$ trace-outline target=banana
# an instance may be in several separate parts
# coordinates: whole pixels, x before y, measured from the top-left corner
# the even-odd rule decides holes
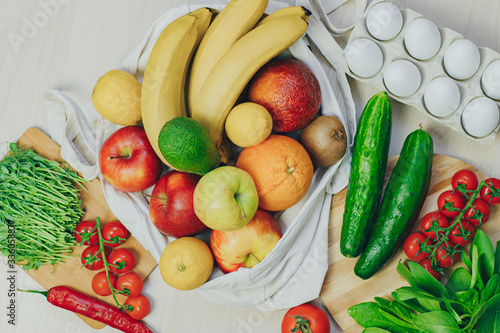
[[[202,8],[188,14],[189,15],[196,16],[199,20],[198,34],[196,44],[196,48],[192,49],[196,51],[199,46],[209,27],[213,13],[211,9],[206,7],[202,7]]]
[[[231,0],[220,12],[214,19],[201,42],[192,62],[188,84],[188,111],[194,103],[203,84],[213,68],[227,50],[240,38],[253,28],[264,12],[268,4],[268,0]]]
[[[309,18],[312,13],[309,10],[302,6],[289,6],[280,9],[263,18],[257,23],[255,27],[257,27],[269,22],[270,21],[277,18],[281,17],[292,16],[296,16],[301,17],[307,22]]]
[[[170,23],[161,33],[152,49],[144,72],[141,95],[141,109],[143,126],[154,150],[163,163],[171,167],[161,153],[158,144],[158,137],[161,129],[166,122],[177,116],[187,116],[186,107],[185,86],[186,74],[197,46],[209,24],[211,15],[211,11],[205,7],[183,16]]]
[[[212,70],[203,85],[191,111],[191,117],[205,126],[209,131],[217,147],[221,146],[224,129],[224,122],[229,112],[246,85],[257,71],[267,62],[290,46],[304,34],[308,25],[303,18],[295,16],[277,18],[259,27],[253,29],[232,45]]]

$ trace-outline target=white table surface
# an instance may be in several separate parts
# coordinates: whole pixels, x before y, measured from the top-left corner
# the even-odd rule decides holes
[[[17,140],[28,127],[35,126],[47,132],[42,103],[44,93],[50,89],[64,90],[80,105],[89,100],[96,80],[107,71],[115,67],[136,45],[156,18],[170,8],[187,0],[139,1],[129,0],[87,1],[55,0],[2,0],[0,4],[0,94],[0,157],[6,152],[8,143]],[[167,287],[156,268],[146,280],[144,294],[152,299],[152,311],[144,321],[154,332],[279,332],[284,310],[265,313],[250,309],[234,308],[214,304],[191,292],[181,292]],[[458,158],[477,167],[488,176],[500,178],[500,135],[491,146],[482,145],[458,134],[409,107],[393,101],[393,127],[390,154],[398,154],[405,137],[421,123],[434,139],[435,152]],[[500,2],[495,0],[472,1],[468,0],[412,1],[390,0],[402,8],[410,8],[421,13],[441,27],[449,27],[479,45],[500,51]],[[19,293],[15,297],[16,312],[15,327],[8,324],[7,310],[9,282],[6,266],[0,262],[0,332],[59,332],[90,332],[94,331],[71,312],[65,311],[48,304],[43,296]],[[377,92],[373,87],[349,80],[358,111],[362,109],[368,99]],[[353,13],[353,0],[330,15],[338,27],[347,24]],[[39,285],[19,268],[15,275],[16,287],[26,289],[42,289]],[[106,326],[100,332],[118,332]]]

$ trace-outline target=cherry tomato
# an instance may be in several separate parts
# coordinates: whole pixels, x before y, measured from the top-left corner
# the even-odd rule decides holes
[[[112,221],[105,224],[102,229],[102,235],[104,242],[104,244],[110,247],[116,247],[124,243],[128,235],[128,231],[122,223],[118,221]]]
[[[140,294],[140,295],[133,297],[128,297],[124,304],[125,305],[124,309],[126,313],[127,313],[133,318],[137,320],[141,320],[149,314],[151,305],[149,300],[145,295]]]
[[[417,232],[411,234],[406,238],[403,246],[406,256],[411,260],[415,261],[419,261],[429,256],[430,252],[426,252],[425,250],[421,248],[421,244],[432,245],[431,240],[427,238],[424,234]]]
[[[442,274],[438,272],[432,267],[432,263],[430,259],[429,258],[425,258],[418,262],[419,266],[420,265],[428,271],[432,276],[438,280],[439,280],[442,278]]]
[[[281,330],[282,333],[299,332],[330,333],[330,325],[328,317],[323,310],[311,304],[306,303],[292,308],[287,311],[282,321]],[[297,329],[298,325],[301,329]]]
[[[85,248],[82,253],[81,258],[82,265],[88,269],[91,270],[99,270],[103,268],[104,266],[103,258],[102,256],[102,252],[98,252],[100,251],[100,246],[98,245],[93,245]],[[107,259],[107,254],[105,250],[104,252]]]
[[[132,270],[135,265],[135,258],[133,254],[130,250],[124,248],[120,248],[115,250],[111,252],[107,261],[109,265],[109,270],[114,273],[121,274]]]
[[[489,178],[485,180],[486,184],[492,188],[492,189],[488,188],[487,186],[483,186],[480,191],[480,197],[489,204],[492,205],[496,205],[500,204],[500,180],[496,178]]]
[[[133,297],[138,295],[142,292],[143,286],[143,282],[141,278],[138,274],[132,272],[128,272],[120,276],[116,284],[116,289],[123,291],[128,289],[129,293],[128,296]]]
[[[81,222],[76,226],[74,234],[76,242],[82,246],[85,245],[93,245],[98,244],[99,240],[98,233],[96,227],[96,221],[86,220]]]
[[[111,295],[111,291],[108,280],[106,276],[106,272],[105,271],[101,271],[95,275],[94,276],[92,280],[92,288],[94,292],[98,295],[102,296],[106,296]],[[109,276],[112,287],[115,288],[117,279],[114,275],[110,273]]]
[[[467,169],[463,169],[458,171],[452,176],[452,180],[451,184],[454,190],[461,193],[465,193],[465,190],[472,191],[476,190],[479,182],[477,176],[473,171]],[[458,191],[457,190],[458,187]]]
[[[437,202],[439,211],[447,217],[455,217],[459,215],[461,210],[464,208],[464,203],[462,197],[459,192],[454,192],[450,190],[441,193],[438,198]]]
[[[439,235],[445,232],[441,230],[433,230],[432,228],[449,228],[449,222],[446,216],[439,212],[430,212],[423,216],[420,225],[421,230],[423,234],[427,237],[431,239],[437,239],[437,234]]]
[[[475,230],[472,224],[468,222],[464,219],[460,219],[462,220],[456,224],[452,229],[448,237],[451,242],[455,245],[463,246],[471,243],[475,233]]]
[[[453,251],[453,247],[449,244],[445,242],[443,242],[439,247],[436,253],[435,257],[439,266],[444,268],[453,266],[455,264],[459,261],[459,254],[457,251]],[[452,255],[450,253],[454,252]]]
[[[487,222],[490,216],[490,208],[488,204],[484,200],[477,198],[472,202],[472,207],[468,208],[464,215],[468,222],[473,224],[475,226],[479,226]]]

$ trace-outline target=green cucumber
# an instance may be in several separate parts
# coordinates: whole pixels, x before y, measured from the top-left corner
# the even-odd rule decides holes
[[[347,190],[341,235],[340,248],[341,253],[347,257],[358,257],[362,251],[372,224],[375,218],[381,195],[388,155],[392,123],[392,111],[390,102],[386,92],[380,92],[372,97],[366,105],[360,117],[355,135],[350,174]]]
[[[364,279],[368,279],[385,265],[394,254],[411,230],[419,215],[428,193],[432,171],[433,151],[433,141],[429,134],[423,130],[419,129],[409,134],[405,140],[398,160],[386,187],[380,208],[364,250],[357,262],[354,269],[355,274]]]

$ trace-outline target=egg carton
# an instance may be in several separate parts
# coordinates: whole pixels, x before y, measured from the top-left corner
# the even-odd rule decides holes
[[[411,22],[418,18],[424,18],[422,14],[409,9],[402,9],[403,23],[402,29],[396,37],[387,41],[382,41],[375,38],[368,31],[366,25],[366,17],[372,7],[384,0],[374,0],[367,8],[362,18],[354,27],[348,40],[345,51],[353,40],[360,38],[366,38],[376,43],[381,49],[383,56],[383,64],[381,70],[373,76],[366,78],[354,74],[348,67],[344,50],[342,62],[345,72],[354,79],[369,84],[387,92],[392,98],[404,104],[413,106],[419,111],[427,116],[469,138],[482,144],[491,145],[494,141],[500,126],[499,124],[490,134],[483,137],[475,137],[466,132],[462,126],[461,117],[465,107],[474,99],[480,97],[489,97],[484,94],[481,85],[481,75],[489,64],[496,60],[500,59],[500,54],[491,49],[483,47],[478,47],[480,55],[480,66],[473,76],[465,80],[457,80],[447,74],[443,64],[443,58],[447,48],[452,42],[465,37],[449,28],[438,28],[441,35],[441,46],[437,54],[429,60],[422,61],[414,58],[407,52],[404,42],[405,33]],[[445,117],[436,117],[426,109],[423,98],[426,88],[430,82],[439,77],[447,77],[452,79],[457,85],[460,91],[461,97],[460,103],[454,113]],[[397,60],[407,60],[416,65],[421,74],[421,84],[419,89],[413,94],[407,97],[396,96],[386,89],[383,79],[384,72],[388,65]],[[500,101],[493,100],[496,104],[500,109]]]

